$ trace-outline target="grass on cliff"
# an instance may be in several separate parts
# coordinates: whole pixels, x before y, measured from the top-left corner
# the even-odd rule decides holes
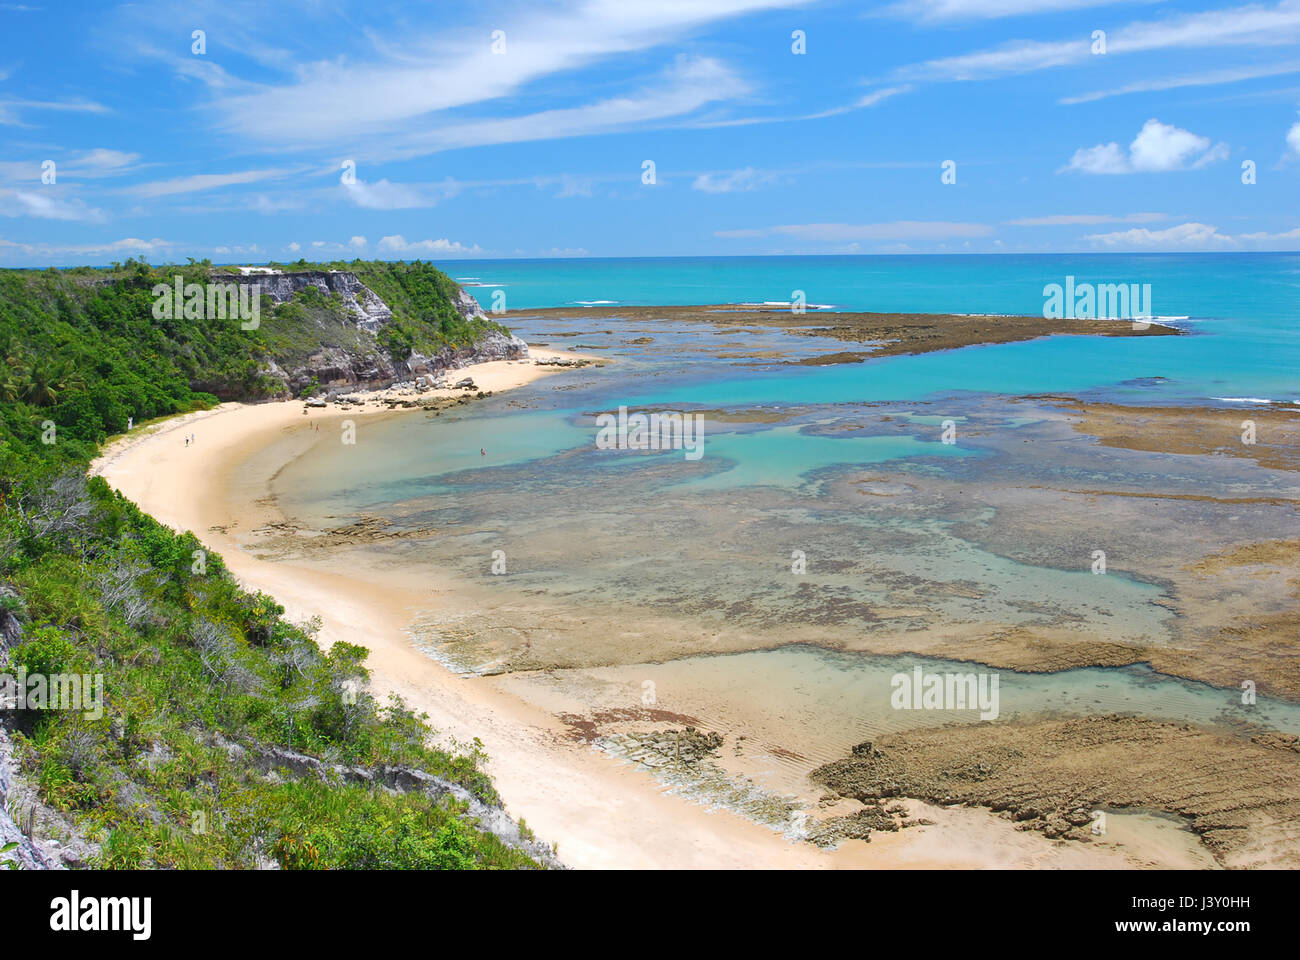
[[[101,717],[70,709],[0,710],[26,779],[101,852],[90,865],[113,868],[533,868],[538,864],[480,827],[458,802],[317,775],[301,757],[376,773],[399,766],[454,782],[488,803],[496,800],[477,742],[454,750],[435,748],[427,723],[398,700],[378,704],[366,691],[365,648],[343,643],[321,650],[312,624],[292,625],[272,597],[242,590],[216,554],[206,554],[197,538],[160,525],[84,470],[104,436],[150,419],[209,405],[217,399],[199,386],[217,381],[257,395],[260,365],[272,346],[240,330],[237,322],[155,321],[148,291],[161,275],[206,276],[207,264],[160,270],[130,262],[113,270],[0,271],[0,350],[5,355],[0,395],[0,630],[22,629],[13,648],[0,637],[0,673],[103,675],[104,710]]]

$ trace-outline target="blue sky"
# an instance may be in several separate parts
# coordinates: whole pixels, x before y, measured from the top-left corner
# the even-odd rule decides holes
[[[971,252],[1300,250],[1300,0],[1110,3],[1105,0],[900,0],[878,4],[763,0],[538,0],[530,3],[301,0],[110,4],[30,1],[0,4],[0,266],[99,264],[140,255],[155,263],[207,257],[221,263],[372,257],[392,259]],[[1247,161],[1257,182],[1242,183]]]

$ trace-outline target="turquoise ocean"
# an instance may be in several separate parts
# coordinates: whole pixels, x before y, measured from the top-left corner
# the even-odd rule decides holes
[[[882,256],[459,261],[444,266],[490,310],[496,290],[504,291],[507,310],[553,307],[789,302],[794,291],[803,291],[808,305],[848,311],[1042,315],[1045,287],[1075,277],[1077,283],[1150,284],[1152,314],[1194,334],[1188,338],[1127,340],[1060,337],[1021,344],[981,347],[976,361],[964,351],[876,363],[823,376],[804,372],[762,379],[745,376],[746,385],[718,382],[713,389],[697,388],[690,396],[700,402],[747,402],[777,395],[793,400],[809,391],[849,399],[901,399],[941,391],[977,390],[1011,394],[1109,389],[1136,402],[1180,402],[1221,398],[1256,398],[1290,402],[1300,400],[1300,254],[1096,254],[1092,255]],[[1124,382],[1158,375],[1167,379],[1156,388],[1125,389]]]

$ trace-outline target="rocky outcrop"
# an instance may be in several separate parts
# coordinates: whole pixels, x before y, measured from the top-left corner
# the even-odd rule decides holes
[[[276,304],[292,300],[297,293],[309,287],[314,287],[327,296],[337,294],[359,328],[373,334],[391,319],[392,313],[387,304],[381,299],[354,274],[341,271],[305,271],[290,273],[276,273],[241,275],[213,273],[210,282],[221,284],[231,283],[242,286],[255,286]]]
[[[6,861],[10,866],[0,863],[0,870],[15,869],[19,870],[84,868],[99,854],[99,846],[81,837],[64,815],[41,802],[35,788],[22,780],[9,736],[4,726],[0,724],[0,849],[14,843],[14,848],[0,857],[0,861]]]
[[[403,361],[394,361],[380,345],[376,335],[392,320],[392,308],[352,272],[317,271],[250,275],[212,274],[212,283],[258,286],[260,293],[277,304],[292,300],[299,292],[312,286],[327,296],[338,295],[359,335],[359,346],[329,345],[298,361],[269,359],[261,373],[280,388],[271,391],[282,396],[295,395],[314,383],[327,392],[360,389],[379,389],[422,376],[437,376],[447,371],[484,361],[528,359],[528,345],[519,338],[499,330],[488,330],[473,343],[456,347],[447,346],[431,354],[413,352]],[[466,319],[490,321],[475,298],[459,287],[453,306]],[[212,387],[199,386],[222,397],[222,392]]]
[[[6,665],[8,658],[8,651],[22,641],[22,625],[17,612],[23,608],[21,598],[9,584],[0,584],[0,669]]]
[[[994,723],[965,723],[890,733],[853,750],[853,755],[812,770],[810,780],[870,806],[888,798],[907,797],[942,806],[981,806],[1015,823],[1017,830],[1041,832],[1047,839],[1088,841],[1105,833],[1105,811],[1159,812],[1179,818],[1225,867],[1300,867],[1300,840],[1293,826],[1300,818],[1300,741],[1295,735],[1262,730],[1252,725],[1201,727],[1131,715],[1111,714],[1084,717],[1028,716]]]
[[[359,353],[336,347],[325,348],[286,370],[272,360],[265,369],[265,374],[283,382],[285,393],[296,395],[314,381],[328,393],[347,392],[359,389],[380,389],[421,376],[436,377],[447,371],[484,361],[524,359],[528,357],[527,344],[517,337],[491,330],[470,346],[446,347],[431,355],[414,352],[403,362],[394,361],[377,350],[372,353]]]

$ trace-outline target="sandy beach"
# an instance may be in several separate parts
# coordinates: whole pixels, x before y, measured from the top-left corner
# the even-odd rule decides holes
[[[282,519],[268,491],[269,480],[283,464],[261,463],[251,472],[236,469],[274,442],[300,436],[307,445],[315,431],[355,417],[398,417],[410,414],[392,408],[376,392],[362,406],[307,408],[301,400],[252,405],[232,403],[142,427],[109,445],[92,469],[156,519],[180,530],[190,530],[218,554],[245,587],[272,594],[295,622],[320,617],[322,646],[342,639],[371,649],[372,690],[380,699],[393,692],[427,715],[440,736],[467,745],[480,740],[489,758],[486,765],[510,813],[556,847],[560,860],[575,868],[890,868],[1214,866],[1189,832],[1141,815],[1115,816],[1107,839],[1086,844],[1054,842],[982,809],[905,801],[910,816],[931,822],[866,842],[850,839],[832,851],[794,840],[726,809],[710,808],[670,792],[644,772],[573,739],[562,720],[486,678],[457,676],[413,646],[408,631],[414,614],[436,602],[429,589],[376,572],[337,564],[263,560],[241,545],[251,532]],[[472,376],[479,391],[503,392],[547,377],[554,368],[513,360],[464,367],[451,379]],[[533,358],[581,356],[533,348]],[[458,391],[429,391],[421,398],[458,396]]]

